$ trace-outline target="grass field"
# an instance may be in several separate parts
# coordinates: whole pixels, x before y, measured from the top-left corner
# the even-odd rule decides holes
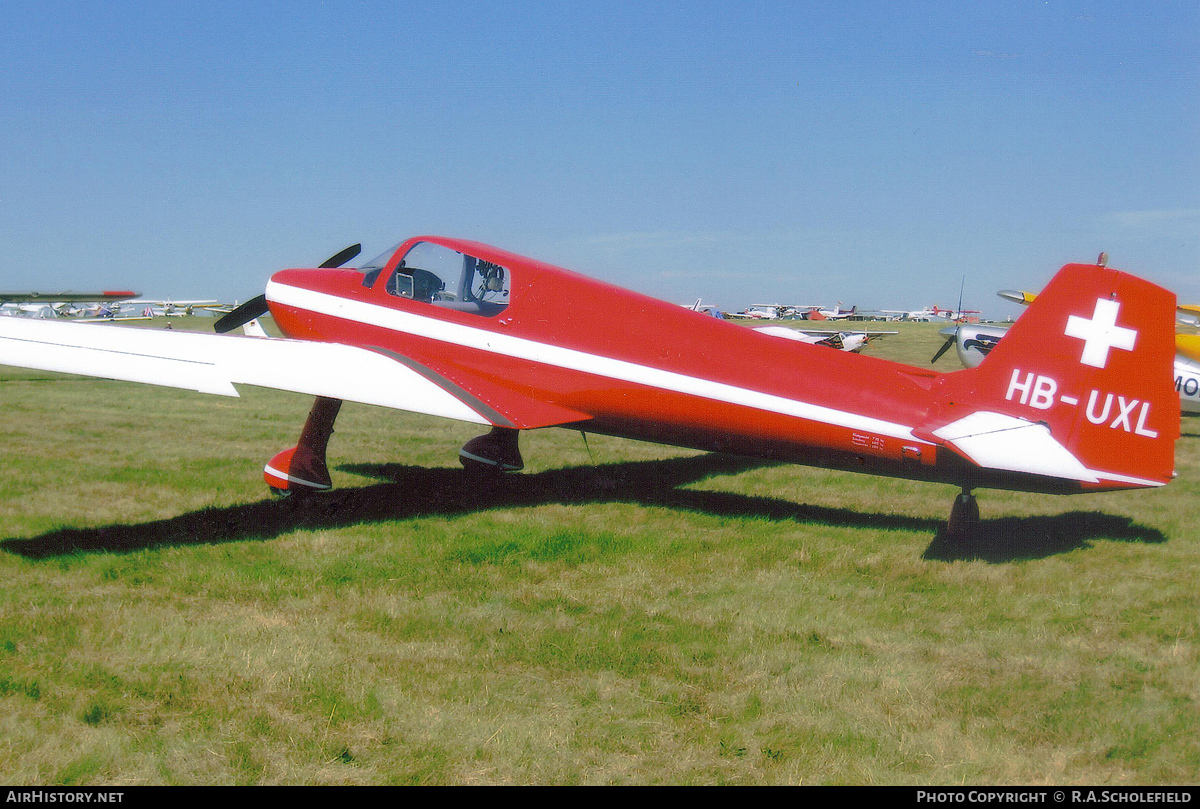
[[[982,534],[965,546],[948,545],[940,535],[954,488],[712,456],[551,429],[524,436],[525,473],[484,484],[459,471],[456,449],[479,431],[469,426],[347,403],[329,451],[336,491],[302,505],[268,498],[261,464],[295,440],[310,404],[306,397],[248,388],[241,400],[2,368],[0,560],[0,781],[11,784],[1175,784],[1200,782],[1200,639],[1198,631],[1200,424],[1186,422],[1177,449],[1178,480],[1161,490],[1068,498],[981,491]],[[869,353],[924,365],[942,341],[935,325],[904,324],[903,334],[870,345]]]

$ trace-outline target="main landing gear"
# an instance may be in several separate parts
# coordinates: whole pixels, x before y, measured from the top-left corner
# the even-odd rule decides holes
[[[329,490],[333,485],[326,464],[326,451],[342,401],[338,399],[318,397],[314,403],[303,429],[297,445],[274,456],[264,468],[264,478],[274,494],[284,496],[300,492],[316,492]]]
[[[272,492],[280,496],[327,491],[333,486],[326,462],[326,451],[342,401],[338,399],[318,397],[313,405],[296,446],[276,454],[264,468],[264,477]],[[461,463],[469,471],[505,472],[523,470],[523,460],[518,447],[519,430],[494,426],[489,433],[471,440],[462,447],[459,454]]]
[[[961,492],[955,499],[947,525],[946,533],[949,538],[955,540],[965,540],[976,528],[981,520],[977,501],[970,488],[964,486]]]

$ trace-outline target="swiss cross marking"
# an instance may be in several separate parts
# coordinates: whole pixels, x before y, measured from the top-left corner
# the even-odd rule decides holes
[[[1132,352],[1136,341],[1138,331],[1115,325],[1120,306],[1116,301],[1101,298],[1097,299],[1093,317],[1088,319],[1073,315],[1069,317],[1065,331],[1066,336],[1084,340],[1084,346],[1080,363],[1103,369],[1106,365],[1110,348],[1117,348]]]

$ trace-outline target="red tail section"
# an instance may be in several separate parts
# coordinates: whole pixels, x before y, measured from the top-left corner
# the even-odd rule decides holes
[[[1180,406],[1173,379],[1175,297],[1172,293],[1139,278],[1100,266],[1073,264],[1064,267],[975,371],[968,371],[948,386],[955,395],[944,400],[935,436],[982,467],[1075,481],[1081,489],[1109,489],[1161,485],[1173,478],[1174,442],[1179,434]]]

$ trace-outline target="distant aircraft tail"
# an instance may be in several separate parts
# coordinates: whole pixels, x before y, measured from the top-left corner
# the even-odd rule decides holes
[[[1163,485],[1173,477],[1175,439],[1179,436],[1180,404],[1173,382],[1175,297],[1171,292],[1138,278],[1100,265],[1065,265],[977,368],[949,376],[929,433],[979,467],[1060,479],[1065,491],[1112,489]]]

